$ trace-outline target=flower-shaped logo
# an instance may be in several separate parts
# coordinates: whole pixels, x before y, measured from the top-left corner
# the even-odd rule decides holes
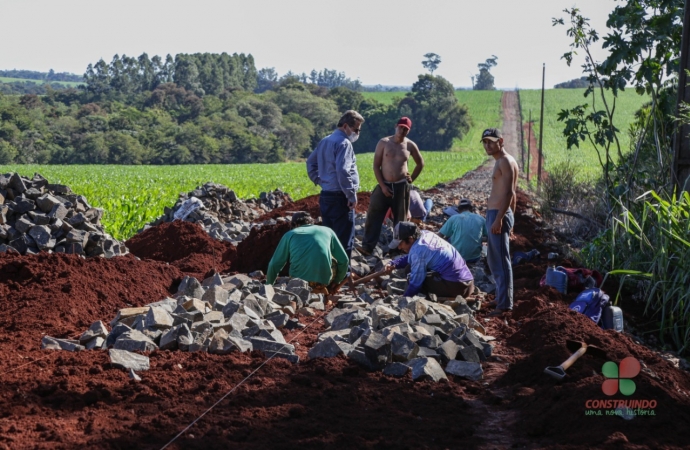
[[[610,361],[605,363],[602,368],[603,375],[607,378],[602,385],[602,389],[603,393],[610,396],[615,395],[619,390],[623,395],[630,396],[636,391],[636,385],[632,378],[636,377],[641,372],[641,367],[639,361],[633,357],[627,357],[620,362],[620,366],[614,362]]]

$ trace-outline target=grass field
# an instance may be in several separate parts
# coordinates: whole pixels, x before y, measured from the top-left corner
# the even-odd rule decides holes
[[[30,177],[39,172],[51,182],[67,185],[77,194],[84,195],[93,206],[104,208],[105,214],[102,221],[107,232],[119,239],[127,239],[149,222],[162,215],[165,206],[172,207],[177,200],[179,193],[187,192],[209,181],[226,185],[232,189],[242,198],[258,197],[260,193],[278,188],[288,193],[296,200],[319,192],[319,188],[313,185],[307,177],[305,163],[285,163],[281,164],[213,165],[159,166],[87,166],[25,165],[3,166],[2,172],[18,172],[22,175]],[[423,189],[429,188],[439,183],[453,180],[475,168],[486,159],[483,155],[479,160],[463,152],[425,152],[425,169],[414,184]],[[376,183],[372,169],[373,157],[371,153],[356,156],[361,180],[361,190],[372,190]]]
[[[16,78],[4,77],[0,77],[0,82],[4,83],[21,82],[31,82],[40,85],[46,82],[42,80],[26,79]],[[60,84],[72,87],[76,87],[84,83],[80,82],[55,81],[53,83]]]
[[[548,171],[550,166],[556,165],[569,159],[581,168],[578,178],[582,180],[592,180],[601,175],[601,169],[595,148],[588,142],[581,143],[579,148],[567,149],[567,139],[563,135],[564,123],[557,120],[558,114],[562,109],[568,109],[587,103],[591,105],[592,96],[583,97],[584,89],[550,89],[545,91],[543,150],[545,158],[545,170]],[[630,89],[619,94],[614,117],[614,125],[621,131],[619,138],[623,155],[630,150],[630,137],[628,133],[629,126],[634,120],[634,114],[643,104],[649,101],[648,97],[637,95],[634,90]],[[528,120],[529,110],[531,109],[534,122],[534,132],[538,142],[539,136],[539,122],[541,91],[537,90],[520,90],[522,112],[524,121]],[[597,108],[604,108],[599,96],[597,97]]]

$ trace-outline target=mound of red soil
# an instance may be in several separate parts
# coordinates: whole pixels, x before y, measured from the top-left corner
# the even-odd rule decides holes
[[[19,256],[0,254],[0,343],[16,343],[21,348],[39,348],[42,334],[50,334],[56,337],[63,337],[81,334],[93,321],[113,318],[119,308],[141,305],[162,299],[169,295],[179,282],[183,275],[176,267],[149,261],[140,261],[132,256],[118,257],[110,259],[98,258],[83,259],[75,255],[55,254],[46,254]]]
[[[258,223],[272,219],[289,216],[290,212],[299,211],[306,211],[315,219],[319,218],[321,215],[319,204],[319,195],[313,195],[275,209],[263,215],[255,220],[254,222]],[[367,212],[370,199],[370,192],[361,192],[357,194],[358,202],[356,209],[357,213],[362,213]]]
[[[238,244],[233,270],[244,273],[249,273],[255,270],[261,270],[266,273],[268,265],[283,235],[291,230],[291,223],[282,221],[270,226],[264,226],[260,228],[253,228],[248,237]]]
[[[177,220],[149,228],[143,232],[131,238],[126,244],[132,254],[140,258],[170,263],[188,275],[203,279],[212,271],[225,272],[231,269],[232,262],[235,258],[236,248],[230,243],[219,241],[209,236],[198,224]]]
[[[556,291],[546,287],[535,295],[518,303],[512,318],[521,322],[518,330],[507,339],[506,345],[524,356],[513,363],[497,384],[510,387],[510,407],[519,410],[522,418],[519,424],[520,429],[532,438],[549,438],[556,442],[576,442],[580,445],[600,445],[606,442],[613,433],[622,433],[623,437],[638,445],[661,446],[690,441],[690,431],[677,426],[690,420],[690,377],[686,372],[679,371],[652,351],[632,341],[628,336],[598,327],[590,318],[567,309],[567,302],[548,297]],[[643,370],[635,379],[636,392],[628,398],[620,393],[610,398],[602,392],[602,384],[605,379],[601,373],[603,364],[608,361],[619,362],[630,355],[643,362]],[[628,421],[616,416],[585,416],[587,400],[656,400],[655,416],[638,416]],[[542,373],[547,366],[557,366],[573,353],[566,346],[567,339],[595,346],[604,351],[604,356],[588,352],[569,369],[564,380],[559,382]]]

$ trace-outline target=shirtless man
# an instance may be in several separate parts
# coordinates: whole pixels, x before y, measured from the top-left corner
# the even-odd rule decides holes
[[[495,159],[495,164],[492,176],[492,187],[487,206],[486,224],[489,229],[488,235],[487,262],[496,283],[496,292],[495,297],[496,309],[489,316],[500,316],[513,309],[513,288],[512,269],[509,251],[510,234],[514,225],[514,213],[516,206],[516,196],[518,177],[518,166],[514,158],[505,151],[501,131],[495,128],[488,128],[482,134],[482,143],[487,154]]]
[[[412,123],[408,117],[403,117],[397,122],[395,135],[382,138],[377,145],[374,157],[373,168],[378,184],[371,194],[362,246],[358,249],[364,254],[370,254],[378,242],[384,218],[388,209],[392,208],[394,225],[407,219],[410,200],[410,185],[420,174],[424,166],[424,161],[417,145],[406,137],[410,130]],[[408,171],[408,160],[411,156],[417,164],[411,176]]]

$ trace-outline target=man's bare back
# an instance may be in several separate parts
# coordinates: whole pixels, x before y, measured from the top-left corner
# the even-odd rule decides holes
[[[407,179],[408,182],[412,182],[418,177],[424,166],[424,162],[420,152],[416,144],[405,136],[408,130],[402,127],[398,127],[395,135],[382,138],[377,145],[375,152],[373,165],[375,175],[384,195],[388,196],[393,195],[389,188],[383,182],[394,183]],[[416,164],[415,169],[410,176],[408,169],[408,161],[411,155]]]

